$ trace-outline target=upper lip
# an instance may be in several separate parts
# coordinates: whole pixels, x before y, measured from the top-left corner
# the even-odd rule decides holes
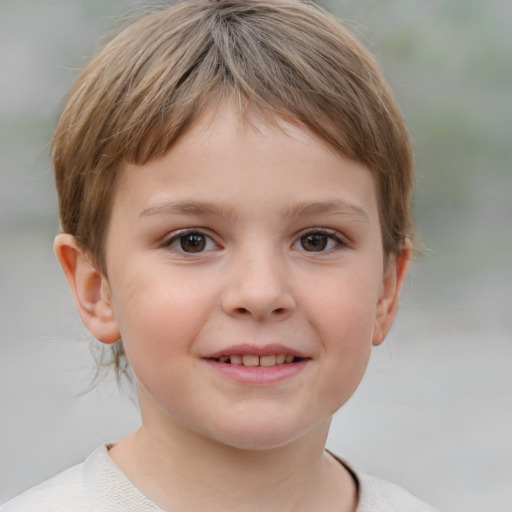
[[[309,357],[305,354],[297,349],[280,344],[267,344],[263,345],[245,344],[238,344],[236,345],[232,345],[224,349],[210,353],[202,357],[205,358],[216,359],[223,356],[238,355],[254,355],[261,356],[285,354],[286,355],[292,355],[301,358]]]

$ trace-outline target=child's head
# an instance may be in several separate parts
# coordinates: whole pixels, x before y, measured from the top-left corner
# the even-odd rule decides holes
[[[81,74],[69,96],[53,140],[54,161],[63,231],[72,234],[102,272],[106,272],[104,256],[104,240],[116,191],[117,172],[122,162],[143,164],[163,156],[189,130],[205,111],[230,104],[236,108],[241,122],[250,123],[257,117],[272,123],[287,121],[306,128],[342,155],[366,166],[373,174],[376,184],[384,255],[400,253],[405,240],[413,235],[409,213],[409,197],[413,178],[411,148],[407,129],[377,65],[367,51],[334,19],[312,3],[291,0],[235,1],[192,0],[143,18],[127,28],[105,46]]]
[[[54,137],[54,156],[64,234],[57,238],[56,249],[72,287],[82,318],[95,337],[108,344],[121,338],[139,386],[141,405],[146,422],[178,423],[224,443],[247,448],[279,446],[329,423],[330,415],[350,397],[364,372],[372,343],[380,344],[391,325],[406,267],[411,229],[408,206],[412,175],[411,149],[407,129],[371,56],[335,20],[314,5],[293,0],[190,1],[142,19],[113,39],[86,68],[72,91]]]

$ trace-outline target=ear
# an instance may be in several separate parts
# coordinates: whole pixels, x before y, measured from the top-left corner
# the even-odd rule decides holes
[[[377,305],[372,344],[376,346],[383,342],[391,327],[396,314],[401,290],[407,272],[408,264],[411,254],[412,248],[410,240],[406,239],[400,253],[390,255],[383,275],[382,290]]]
[[[94,337],[103,343],[110,344],[120,339],[120,334],[112,305],[110,288],[106,277],[92,264],[88,254],[79,245],[74,236],[67,234],[59,234],[54,240],[54,251],[63,269],[73,294],[76,305],[83,322]]]

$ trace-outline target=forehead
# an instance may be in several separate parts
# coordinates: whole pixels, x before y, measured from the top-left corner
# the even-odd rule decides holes
[[[220,202],[234,213],[244,211],[248,213],[259,208],[282,212],[320,212],[320,207],[305,209],[298,206],[321,201],[332,205],[344,202],[356,217],[374,219],[378,218],[374,178],[365,166],[345,158],[325,142],[300,125],[281,119],[263,119],[262,115],[243,119],[235,108],[228,106],[207,112],[180,138],[164,157],[139,165],[126,163],[122,165],[113,204],[128,206],[132,213],[137,210],[139,215],[162,211],[161,206],[170,201],[188,203],[189,213],[191,200],[211,203]]]

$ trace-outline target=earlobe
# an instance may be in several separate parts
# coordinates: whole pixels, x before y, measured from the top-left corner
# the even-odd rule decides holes
[[[95,268],[87,254],[79,245],[74,236],[67,234],[59,234],[56,238],[54,244],[54,250],[66,276],[75,300],[76,305],[83,322],[94,337],[103,343],[112,344],[120,338],[120,334],[111,301],[111,296],[109,284],[105,276]]]
[[[399,254],[390,255],[383,277],[382,290],[377,304],[376,315],[373,334],[373,345],[377,346],[383,342],[391,327],[396,314],[401,290],[406,275],[412,248],[410,240],[405,239],[402,250]]]

